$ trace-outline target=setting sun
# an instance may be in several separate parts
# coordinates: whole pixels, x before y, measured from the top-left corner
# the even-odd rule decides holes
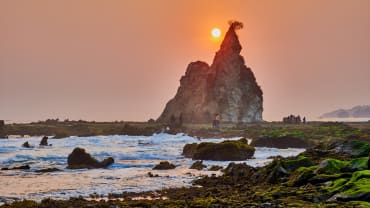
[[[213,28],[211,32],[213,38],[219,38],[221,35],[221,30],[218,28]]]

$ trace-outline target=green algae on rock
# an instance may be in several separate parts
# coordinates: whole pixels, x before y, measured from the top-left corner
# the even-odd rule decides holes
[[[227,161],[240,161],[252,158],[255,152],[255,148],[249,145],[246,139],[241,139],[236,141],[228,140],[224,141],[220,143],[205,142],[198,144],[194,143],[185,145],[183,149],[183,154],[185,157],[189,157],[195,160],[204,160]]]

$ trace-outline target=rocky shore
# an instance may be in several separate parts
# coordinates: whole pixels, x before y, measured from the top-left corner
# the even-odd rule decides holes
[[[228,135],[252,138],[262,138],[273,143],[292,143],[293,138],[304,142],[308,150],[295,157],[284,158],[276,156],[270,164],[263,167],[255,168],[244,164],[230,163],[228,167],[222,170],[223,176],[207,176],[193,181],[194,186],[189,188],[178,188],[147,192],[112,194],[108,196],[109,200],[101,200],[100,196],[91,196],[95,199],[72,198],[66,201],[47,199],[37,202],[27,200],[4,205],[0,207],[297,207],[370,207],[370,171],[368,166],[370,147],[370,125],[365,123],[359,124],[329,123],[317,123],[304,125],[259,124],[253,127],[247,126],[236,126],[216,130],[201,128],[188,130],[193,132],[202,131],[208,134],[223,135]],[[193,167],[197,169],[205,168],[199,160]],[[244,143],[243,140],[235,140],[235,144]]]

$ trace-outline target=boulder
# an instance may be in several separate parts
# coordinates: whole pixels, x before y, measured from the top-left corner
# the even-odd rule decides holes
[[[343,141],[335,141],[331,143],[328,145],[328,149],[333,151],[337,153],[350,155],[352,157],[361,157],[368,156],[370,152],[370,146],[369,142],[365,141],[354,140],[350,140],[350,141],[345,140]]]
[[[359,157],[361,158],[356,158],[351,160],[348,165],[347,167],[341,169],[342,172],[352,172],[364,170],[368,169],[368,161],[369,161],[368,157]]]
[[[307,148],[310,146],[307,142],[300,138],[292,136],[281,136],[273,137],[263,136],[265,137],[254,138],[251,143],[250,145],[257,147],[263,147],[278,148],[282,149],[291,148]]]
[[[170,123],[171,117],[182,118],[183,123],[211,123],[218,113],[221,117],[221,121],[232,122],[251,122],[262,121],[263,102],[262,91],[260,87],[257,83],[254,74],[250,68],[245,65],[244,59],[240,54],[242,48],[235,30],[240,28],[235,28],[232,23],[229,29],[226,33],[224,39],[218,52],[217,52],[211,65],[201,61],[192,62],[188,65],[185,75],[180,78],[180,85],[175,96],[166,104],[165,108],[157,121],[163,123]]]
[[[233,162],[232,161],[223,171],[225,176],[230,176],[234,178],[234,179],[238,179],[244,177],[244,178],[247,177],[247,178],[252,176],[256,171],[256,169],[250,166],[249,166],[245,163],[237,164]]]
[[[149,177],[159,177],[159,175],[158,174],[154,174],[151,172],[149,172],[147,173]]]
[[[370,170],[361,170],[363,171],[358,171],[353,173],[351,177],[349,179],[343,178],[338,179],[333,182],[332,185],[327,188],[327,189],[330,193],[334,194],[331,199],[332,200],[345,201],[369,201],[370,199]]]
[[[206,142],[198,144],[185,145],[183,150],[183,154],[185,157],[189,157],[195,160],[204,160],[227,161],[240,161],[252,158],[256,149],[246,143],[248,142],[244,139],[235,141],[229,140],[224,141],[220,143],[216,143]]]
[[[349,165],[349,161],[343,161],[329,158],[324,160],[319,164],[317,168],[314,172],[316,174],[327,174],[329,175],[341,173],[341,169],[342,169]]]
[[[34,147],[30,145],[28,141],[24,142],[24,144],[23,142],[22,147],[26,148],[30,148]]]
[[[201,169],[208,167],[205,165],[203,165],[203,161],[200,160],[195,162],[191,165],[190,169],[203,170]]]
[[[186,144],[183,149],[182,155],[183,155],[187,158],[192,158],[197,149],[198,145],[197,143],[194,143],[190,144]]]
[[[295,159],[288,159],[282,160],[282,166],[286,171],[291,172],[295,171],[296,170],[301,167],[309,167],[314,165],[314,164],[310,158],[302,156],[300,156]]]
[[[175,169],[176,167],[175,165],[170,163],[167,161],[162,161],[154,167],[153,170],[162,170]]]
[[[293,186],[301,186],[307,184],[311,178],[315,176],[315,174],[314,172],[317,167],[318,166],[312,166],[310,167],[302,167],[298,169],[291,174],[289,178],[288,185]]]
[[[224,167],[215,165],[213,166],[212,166],[207,170],[212,171],[218,171],[224,169],[222,168]]]
[[[111,157],[105,159],[101,162],[98,161],[94,158],[88,153],[85,152],[85,149],[77,147],[73,151],[68,157],[68,164],[67,168],[72,169],[76,169],[89,168],[87,169],[96,168],[105,168],[114,163],[114,159]]]
[[[48,137],[46,136],[44,136],[40,142],[40,145],[43,146],[48,146]]]

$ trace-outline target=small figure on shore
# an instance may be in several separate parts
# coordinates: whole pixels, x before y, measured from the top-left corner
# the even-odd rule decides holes
[[[303,117],[303,124],[307,123],[306,122],[306,117]]]
[[[215,117],[215,119],[213,121],[213,127],[217,129],[221,128],[220,127],[220,124],[221,118],[220,114],[216,114]]]
[[[40,144],[40,146],[48,146],[48,137],[46,136],[44,136],[41,141]]]

